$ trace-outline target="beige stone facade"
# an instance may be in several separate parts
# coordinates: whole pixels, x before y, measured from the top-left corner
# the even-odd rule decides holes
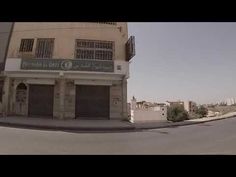
[[[129,76],[129,63],[126,59],[126,50],[125,45],[128,39],[127,23],[118,23],[110,24],[82,22],[80,23],[63,22],[57,23],[21,23],[19,22],[14,24],[13,32],[11,38],[5,66],[4,77],[4,89],[2,111],[5,115],[30,116],[31,107],[44,101],[44,98],[34,101],[37,95],[42,93],[35,93],[32,86],[35,86],[37,92],[37,87],[43,89],[41,86],[47,86],[49,91],[51,87],[52,89],[48,97],[52,96],[52,117],[56,119],[74,119],[80,117],[80,112],[77,111],[78,107],[76,99],[80,99],[77,86],[102,86],[103,90],[108,87],[109,99],[106,103],[109,103],[109,114],[108,119],[127,119],[127,80]],[[22,68],[22,64],[23,60],[33,61],[37,60],[35,56],[37,45],[37,39],[54,38],[54,43],[52,53],[52,58],[44,59],[49,61],[56,59],[61,59],[71,61],[78,61],[76,57],[76,40],[80,39],[98,41],[112,41],[114,45],[112,55],[113,71],[108,72],[103,71],[75,70],[26,69]],[[22,43],[22,39],[34,39],[31,52],[20,52]],[[96,108],[88,108],[95,111],[93,118],[96,118]],[[94,99],[99,105],[102,98]],[[71,63],[67,63],[69,68]],[[49,104],[49,100],[44,103]],[[93,100],[87,105],[92,104]],[[87,95],[92,94],[92,92]]]
[[[125,44],[128,40],[128,36],[127,23],[118,23],[115,25],[104,24],[94,23],[87,23],[63,22],[57,23],[59,22],[49,23],[32,23],[26,22],[24,23],[15,23],[11,41],[10,40],[10,44],[8,54],[8,58],[15,58],[22,57],[22,55],[19,51],[20,43],[22,38],[35,38],[33,39],[42,38],[55,38],[55,44],[53,54],[53,58],[66,58],[71,59],[75,58],[75,40],[78,39],[103,40],[108,41],[115,41],[115,53],[114,51],[115,56],[115,60],[125,60]],[[29,53],[29,57],[34,56],[36,46],[36,42],[33,47],[33,51]]]

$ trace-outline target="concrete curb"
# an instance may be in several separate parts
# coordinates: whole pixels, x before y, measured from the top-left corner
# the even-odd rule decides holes
[[[34,129],[39,130],[43,130],[60,131],[68,131],[85,132],[96,132],[113,131],[130,131],[135,130],[135,128],[134,126],[130,127],[75,127],[57,126],[39,125],[32,125],[26,124],[12,123],[0,122],[0,126],[16,128]]]

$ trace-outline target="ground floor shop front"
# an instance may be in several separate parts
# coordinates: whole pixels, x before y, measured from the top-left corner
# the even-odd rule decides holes
[[[29,77],[10,77],[6,76],[4,80],[3,94],[2,111],[6,116],[14,115],[19,116],[26,116],[32,118],[36,117],[54,119],[127,119],[127,83],[126,79],[92,79],[88,79],[50,78],[51,77],[40,78],[31,77],[27,75]]]

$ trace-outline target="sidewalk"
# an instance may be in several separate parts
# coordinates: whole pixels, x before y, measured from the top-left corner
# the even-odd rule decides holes
[[[92,132],[92,131],[96,132],[107,131],[137,131],[145,129],[151,129],[164,128],[196,124],[213,121],[229,118],[236,117],[236,112],[232,112],[221,116],[215,117],[209,117],[198,119],[187,120],[182,122],[157,121],[149,122],[142,122],[130,123],[125,121],[115,120],[60,120],[50,119],[36,118],[14,117],[0,117],[0,126],[14,127],[21,128],[25,128],[53,130],[74,131],[88,131]]]
[[[232,112],[221,116],[211,117],[207,117],[198,119],[194,119],[188,120],[181,122],[171,122],[167,121],[151,122],[140,122],[134,123],[136,129],[149,129],[164,128],[173,127],[189,125],[202,123],[207,122],[221,120],[223,119],[236,117],[236,112]]]
[[[114,131],[129,130],[133,130],[135,129],[134,125],[130,123],[125,121],[115,120],[57,120],[55,119],[37,118],[13,117],[3,117],[1,118],[0,119],[0,126],[4,126],[22,128],[42,129],[51,130],[55,130],[76,131]]]

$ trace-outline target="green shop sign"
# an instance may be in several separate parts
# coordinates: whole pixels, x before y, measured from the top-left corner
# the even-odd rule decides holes
[[[55,70],[74,71],[86,71],[105,72],[114,72],[114,62],[112,61],[91,60],[81,60],[59,59],[22,59],[21,65],[21,69],[24,70]]]

